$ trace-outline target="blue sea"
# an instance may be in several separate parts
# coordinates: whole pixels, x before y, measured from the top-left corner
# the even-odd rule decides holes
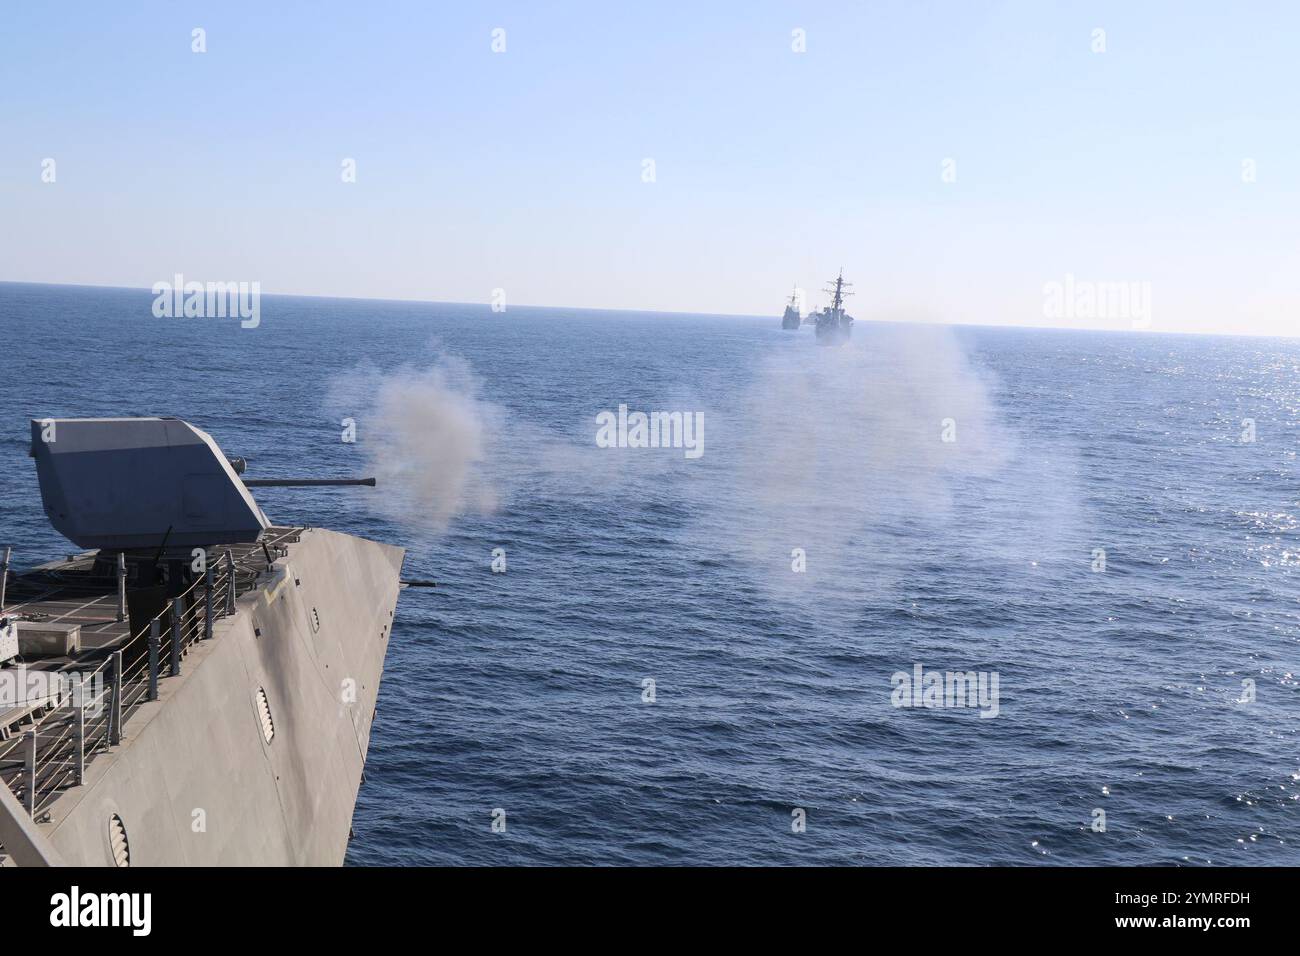
[[[263,296],[257,329],[227,318],[154,318],[150,291],[1,284],[0,536],[22,567],[73,551],[45,522],[28,450],[29,417],[175,415],[201,426],[259,477],[377,474],[377,489],[257,489],[258,500],[277,523],[324,526],[406,546],[406,576],[437,579],[437,589],[402,592],[347,861],[354,865],[746,864],[1294,865],[1300,862],[1300,592],[1300,340],[860,323],[845,349],[818,348],[810,332],[783,333],[778,316],[745,318]],[[596,416],[674,410],[703,420],[701,450],[600,446]],[[997,697],[981,706],[915,706],[896,689],[917,670],[996,678]]]

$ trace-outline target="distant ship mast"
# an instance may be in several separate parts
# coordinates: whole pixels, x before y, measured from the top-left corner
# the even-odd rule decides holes
[[[843,290],[851,288],[852,283],[844,282],[841,269],[833,287],[828,287],[822,290],[828,294],[832,294],[833,298],[831,307],[832,311],[839,313],[843,311],[843,299],[854,294]]]
[[[781,329],[788,331],[797,331],[802,325],[813,325],[818,343],[824,345],[837,345],[846,342],[850,337],[854,319],[844,311],[845,299],[855,293],[848,291],[853,284],[844,280],[842,267],[834,281],[823,290],[831,299],[831,303],[819,312],[809,312],[806,318],[800,315],[801,290],[796,285],[784,310]]]
[[[789,302],[783,311],[782,328],[788,331],[798,330],[801,324],[800,310],[797,304],[800,297],[799,289],[796,283],[793,289]]]
[[[844,299],[854,294],[846,290],[853,284],[844,281],[842,267],[834,283],[823,290],[832,298],[831,304],[818,314],[815,321],[815,329],[818,343],[824,345],[838,345],[848,341],[855,320],[844,311]]]

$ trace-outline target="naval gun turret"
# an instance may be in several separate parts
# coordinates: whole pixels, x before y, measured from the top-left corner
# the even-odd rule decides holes
[[[245,479],[246,459],[227,457],[206,432],[178,418],[152,418],[43,419],[31,421],[31,457],[35,458],[44,509],[54,528],[81,548],[114,551],[171,548],[176,550],[256,542],[271,523],[247,489],[255,487],[374,485],[374,478]]]
[[[44,510],[54,528],[81,548],[95,552],[94,574],[117,579],[119,617],[150,617],[167,600],[186,592],[205,566],[208,552],[261,542],[268,568],[274,557],[265,537],[273,526],[248,489],[259,486],[375,485],[374,479],[245,479],[246,459],[226,456],[206,432],[176,417],[135,418],[32,419],[30,456],[35,459]]]

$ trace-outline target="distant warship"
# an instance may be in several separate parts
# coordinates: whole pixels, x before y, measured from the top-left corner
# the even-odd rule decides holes
[[[799,330],[801,323],[800,311],[797,304],[799,296],[797,287],[791,296],[789,302],[785,308],[782,320],[782,330]]]
[[[854,293],[845,291],[852,284],[843,281],[842,270],[833,285],[823,291],[832,296],[832,304],[812,316],[818,343],[822,345],[836,345],[844,343],[850,338],[854,319],[844,311],[843,300]]]
[[[33,420],[31,448],[46,514],[54,528],[86,552],[12,576],[6,550],[0,584],[0,865],[339,865],[345,856],[398,595],[402,582],[403,549],[317,528],[273,525],[248,491],[252,486],[375,484],[373,479],[244,479],[245,460],[225,456],[208,434],[176,418]]]

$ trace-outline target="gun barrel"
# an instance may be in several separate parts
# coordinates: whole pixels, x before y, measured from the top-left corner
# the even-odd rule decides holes
[[[377,481],[373,476],[364,478],[328,478],[306,479],[242,479],[245,487],[298,487],[321,486],[365,486],[374,487]]]

